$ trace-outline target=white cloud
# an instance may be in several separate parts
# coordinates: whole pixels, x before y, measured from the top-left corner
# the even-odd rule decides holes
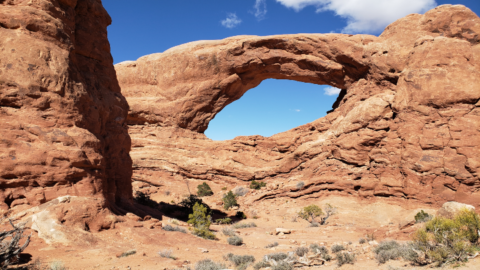
[[[328,87],[324,88],[324,94],[329,96],[338,95],[340,93],[341,89],[333,87]]]
[[[414,13],[423,13],[437,6],[436,0],[275,0],[288,8],[292,8],[298,11],[308,6],[316,6],[317,12],[328,11],[333,11],[337,15],[347,19],[347,25],[342,31],[347,33],[372,32],[382,31],[387,25],[407,15]]]
[[[225,27],[230,29],[235,27],[239,25],[242,21],[243,20],[239,19],[235,13],[229,13],[226,19],[221,21],[221,24]]]
[[[260,20],[264,19],[265,16],[267,12],[266,0],[256,0],[254,7],[255,10],[254,14],[257,19]]]

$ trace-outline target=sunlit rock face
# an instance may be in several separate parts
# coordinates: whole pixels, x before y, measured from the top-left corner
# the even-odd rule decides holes
[[[129,153],[131,143],[126,124],[128,105],[120,90],[113,65],[106,28],[112,21],[99,0],[37,0],[33,1],[8,0],[0,2],[0,185],[0,206],[2,210],[30,208],[66,195],[90,197],[98,212],[104,207],[131,206],[132,191],[131,184],[132,163]],[[95,215],[94,211],[87,215],[92,219]]]
[[[254,36],[240,36],[218,41],[200,41],[179,46],[162,53],[145,56],[135,61],[121,63],[115,66],[120,86],[130,105],[127,122],[133,142],[134,179],[151,182],[198,179],[229,183],[257,179],[280,185],[253,200],[277,197],[319,197],[334,193],[365,197],[389,197],[410,199],[437,204],[452,200],[480,205],[480,101],[480,18],[464,6],[443,5],[422,15],[412,14],[389,25],[381,36],[330,34],[307,34],[260,37]],[[330,114],[313,122],[268,138],[257,136],[238,137],[229,141],[212,141],[203,134],[213,117],[226,106],[268,78],[287,79],[318,84],[326,84],[343,89]],[[306,186],[299,190],[294,186],[297,181],[304,181]]]

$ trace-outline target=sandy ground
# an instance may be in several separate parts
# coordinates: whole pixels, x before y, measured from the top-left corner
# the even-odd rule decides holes
[[[366,200],[332,194],[325,194],[320,198],[299,198],[294,200],[282,198],[261,201],[247,206],[243,202],[253,195],[248,194],[239,198],[240,210],[247,214],[248,218],[241,222],[253,222],[258,226],[253,228],[237,229],[237,234],[245,241],[242,246],[232,246],[227,243],[227,237],[221,233],[221,229],[229,225],[212,225],[211,229],[216,232],[218,240],[205,240],[189,233],[167,232],[159,228],[151,229],[127,226],[122,223],[117,223],[114,229],[92,234],[91,238],[81,244],[71,243],[67,245],[59,244],[48,245],[33,232],[32,241],[22,256],[23,263],[32,262],[38,258],[45,264],[60,261],[69,269],[174,269],[189,266],[193,269],[196,262],[206,258],[225,263],[233,270],[232,265],[221,258],[228,253],[239,255],[253,255],[258,262],[268,253],[293,251],[300,246],[308,246],[314,242],[329,248],[335,243],[343,244],[358,253],[355,264],[337,267],[335,260],[322,266],[304,269],[389,269],[424,269],[428,267],[415,267],[404,261],[391,261],[380,266],[375,260],[369,243],[359,244],[359,239],[373,233],[377,242],[387,239],[408,240],[412,232],[421,225],[416,225],[405,228],[401,227],[414,219],[415,213],[422,209],[435,214],[436,209],[406,201],[392,200],[387,198]],[[295,221],[291,220],[302,207],[312,204],[322,206],[329,203],[337,208],[337,214],[328,219],[328,224],[318,227],[310,227],[308,222],[299,218]],[[185,194],[186,189],[172,183],[151,196],[154,200],[169,203],[179,199],[179,194]],[[221,205],[217,205],[222,195],[222,185],[210,183],[216,196],[204,198],[212,209],[224,210]],[[164,215],[162,222],[164,226],[171,223],[178,224],[188,230],[186,223]],[[480,269],[480,259],[477,258],[460,267],[460,269]],[[171,250],[175,260],[159,257],[158,251]],[[291,234],[279,235],[273,233],[277,227],[293,230]],[[135,254],[118,259],[118,255],[135,249]],[[265,248],[274,241],[280,244],[274,248]],[[233,216],[237,210],[232,210],[224,213]]]

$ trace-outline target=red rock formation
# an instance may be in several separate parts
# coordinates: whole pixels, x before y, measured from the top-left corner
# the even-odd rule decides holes
[[[167,180],[188,178],[224,181],[263,179],[282,186],[255,200],[278,196],[301,197],[316,197],[336,192],[364,197],[376,196],[405,198],[438,204],[451,200],[480,205],[480,101],[480,19],[466,7],[446,5],[432,10],[423,15],[413,14],[399,20],[387,27],[381,36],[328,34],[308,34],[261,37],[241,36],[218,41],[200,41],[178,46],[167,51],[116,65],[120,86],[130,105],[128,121],[133,142],[134,178],[155,182],[157,176]],[[267,78],[288,79],[318,84],[328,84],[343,89],[332,113],[307,125],[267,138],[259,136],[239,137],[229,141],[211,141],[203,135],[211,119],[227,105]],[[295,186],[296,181],[305,181],[305,187],[299,191]]]
[[[106,28],[112,21],[99,0],[6,0],[0,2],[0,135],[0,207],[4,210],[15,207],[22,209],[38,205],[65,195],[96,197],[95,206],[100,200],[104,206],[127,205],[131,203],[132,194],[131,183],[131,161],[129,154],[131,143],[125,122],[129,106],[120,91],[113,65]]]

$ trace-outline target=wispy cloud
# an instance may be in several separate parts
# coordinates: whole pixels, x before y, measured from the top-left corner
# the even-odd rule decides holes
[[[254,13],[255,17],[259,20],[263,20],[264,19],[267,12],[267,9],[266,0],[256,0],[254,7],[255,11]]]
[[[324,88],[324,94],[329,96],[338,95],[340,93],[341,89],[333,87],[328,87]]]
[[[368,33],[377,32],[382,30],[389,24],[407,15],[414,13],[423,13],[437,6],[436,0],[275,0],[288,8],[292,8],[298,11],[308,6],[316,6],[317,12],[332,11],[337,15],[347,19],[347,25],[342,31],[346,33],[357,33],[361,32]]]
[[[234,13],[229,13],[227,16],[227,18],[221,21],[221,24],[225,27],[231,29],[241,24],[242,20],[238,18],[236,14]]]

